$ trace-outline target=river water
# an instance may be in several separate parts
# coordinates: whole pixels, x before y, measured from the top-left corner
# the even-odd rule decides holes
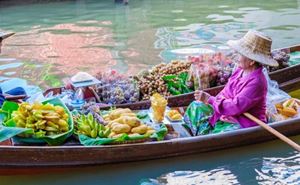
[[[184,57],[204,51],[213,47],[224,48],[227,40],[241,37],[249,29],[256,29],[264,32],[272,37],[274,41],[273,48],[288,46],[299,43],[300,21],[299,0],[287,0],[283,2],[278,0],[262,3],[258,1],[184,0],[131,0],[129,6],[125,6],[112,0],[43,1],[31,0],[0,0],[0,30],[8,30],[16,32],[16,35],[6,40],[0,60],[0,80],[15,78],[19,79],[25,79],[28,84],[38,86],[44,89],[50,87],[62,85],[62,80],[80,71],[87,71],[93,74],[112,67],[123,73],[134,74],[142,69],[146,69],[161,62]],[[36,1],[40,3],[27,3]]]
[[[52,185],[61,184],[65,185],[84,184],[109,184],[132,185],[136,184],[143,185],[148,185],[167,184],[171,185],[220,184],[226,185],[233,184],[240,184],[283,185],[287,184],[298,185],[300,182],[300,154],[295,152],[289,147],[281,141],[271,141],[271,142],[212,152],[172,158],[129,163],[115,164],[92,167],[80,167],[73,169],[64,169],[58,172],[40,173],[22,175],[0,176],[0,184],[19,185],[17,184],[30,185]],[[291,138],[296,142],[300,143],[300,136]]]
[[[93,74],[111,68],[116,69],[122,73],[133,74],[142,69],[148,69],[152,66],[163,61],[167,62],[171,60],[215,49],[225,49],[227,40],[239,38],[249,29],[256,29],[264,32],[273,38],[273,48],[283,47],[300,43],[300,0],[246,1],[242,0],[232,1],[208,0],[130,0],[129,5],[125,6],[112,0],[78,0],[70,1],[0,0],[0,30],[8,30],[16,32],[14,36],[4,41],[3,52],[0,57],[0,80],[2,89],[10,89],[14,83],[23,86],[32,85],[26,90],[32,92],[37,90],[37,86],[43,89],[54,86],[59,86],[63,84],[63,80],[79,71],[87,71]],[[300,156],[282,143],[279,141],[203,154],[175,158],[89,168],[67,170],[57,173],[1,177],[0,184],[69,184],[201,184],[257,184],[300,184]],[[295,137],[296,141],[300,142],[300,137]]]

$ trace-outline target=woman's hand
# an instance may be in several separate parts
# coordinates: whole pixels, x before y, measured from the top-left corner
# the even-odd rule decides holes
[[[195,96],[195,100],[197,101],[201,101],[205,103],[207,103],[208,100],[210,96],[209,94],[205,92],[200,90],[196,90],[194,96]]]

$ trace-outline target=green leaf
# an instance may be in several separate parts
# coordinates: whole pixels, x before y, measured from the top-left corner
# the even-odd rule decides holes
[[[178,75],[165,75],[165,76],[161,78],[165,81],[170,81],[178,77],[176,76]]]
[[[150,138],[154,138],[158,140],[159,141],[163,140],[165,136],[168,132],[168,130],[165,124],[162,124],[159,130],[151,135]]]
[[[4,123],[6,125],[4,126],[11,127],[16,127],[16,124],[14,120],[12,119],[10,119]]]
[[[179,95],[182,93],[173,87],[168,85],[168,91],[173,95]]]
[[[8,116],[8,112],[0,110],[0,125],[4,125],[4,122],[7,120]]]
[[[178,89],[179,87],[180,89],[180,83],[178,81],[174,82],[176,81],[171,81],[167,83],[169,84],[169,85],[173,87]]]
[[[183,94],[184,93],[189,93],[193,91],[189,89],[185,84],[181,84]]]
[[[137,114],[137,118],[141,120],[142,120],[148,117],[149,116],[147,111],[139,111]]]
[[[128,140],[139,140],[148,138],[148,136],[142,135],[135,135],[133,136],[128,136]]]
[[[13,137],[17,135],[25,132],[31,130],[31,129],[24,128],[12,127],[7,127],[1,126],[0,129],[0,142],[4,141],[11,138],[12,137]]]
[[[91,146],[100,145],[109,144],[115,141],[117,139],[109,138],[91,138],[85,135],[81,134],[79,136],[79,140],[82,145],[87,146]]]
[[[187,72],[183,72],[179,74],[178,77],[179,78],[183,80],[185,83],[188,77],[188,73]]]
[[[7,101],[6,100],[3,104],[1,109],[2,111],[11,112],[18,110],[19,106],[16,102]]]

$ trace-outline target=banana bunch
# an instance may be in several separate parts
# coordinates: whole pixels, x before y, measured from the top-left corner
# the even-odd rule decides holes
[[[144,135],[148,135],[148,136],[154,133],[155,131],[153,128],[142,123],[140,121],[137,117],[138,116],[129,109],[127,108],[125,109],[116,109],[111,112],[111,113],[104,116],[104,120],[109,123],[104,127],[111,130],[111,133],[107,136],[110,138],[117,138],[121,136],[121,135],[125,133],[129,135],[129,136]]]
[[[300,107],[300,100],[293,98],[291,98],[285,101],[286,102],[280,103],[275,105],[278,112],[279,113],[284,116],[284,118],[292,117],[298,114],[298,110]]]
[[[12,115],[13,119],[16,123],[16,127],[28,128],[32,128],[36,135],[41,137],[44,136],[54,135],[69,131],[68,116],[63,107],[59,106],[55,106],[49,103],[44,105],[40,103],[36,103],[32,104],[32,105],[26,102],[22,102],[19,106],[18,110],[13,112]]]
[[[76,120],[78,125],[77,124],[77,129],[79,134],[83,134],[92,138],[96,138],[98,137],[103,138],[107,138],[111,131],[109,128],[105,128],[103,124],[98,123],[91,113],[87,114],[89,115],[82,115]]]

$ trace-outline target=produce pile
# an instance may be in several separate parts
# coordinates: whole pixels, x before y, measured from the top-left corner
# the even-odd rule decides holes
[[[133,103],[139,101],[140,97],[139,93],[139,89],[136,84],[134,80],[118,73],[114,70],[110,70],[112,71],[106,72],[98,73],[97,77],[101,82],[101,84],[97,86],[97,93],[98,95],[101,99],[103,103],[110,104],[111,104]]]
[[[187,73],[191,65],[191,63],[187,61],[171,61],[173,62],[167,64],[163,63],[160,64],[153,67],[152,69],[148,71],[144,71],[137,75],[135,78],[137,81],[140,89],[141,97],[142,100],[148,100],[155,93],[159,93],[165,96],[170,96],[171,94],[168,90],[167,84],[165,82],[163,78],[164,76],[169,75],[178,75],[182,73]]]
[[[298,109],[300,109],[300,100],[293,98],[291,98],[281,103],[276,104],[275,106],[277,111],[283,118],[283,119],[287,119],[294,116],[298,115]]]
[[[98,73],[97,78],[103,83],[97,87],[97,93],[103,103],[110,104],[114,104],[133,103],[142,100],[149,100],[154,93],[159,93],[164,96],[178,95],[192,92],[197,89],[204,89],[216,86],[225,85],[230,77],[235,66],[234,56],[240,56],[234,52],[226,55],[220,52],[212,54],[205,54],[197,56],[192,56],[188,57],[187,61],[173,61],[167,64],[166,63],[162,63],[155,66],[150,70],[141,71],[141,72],[132,78],[120,74],[113,70],[106,72]],[[268,67],[268,71],[272,71],[288,67],[289,55],[287,52],[280,50],[272,51],[273,58],[278,61],[279,65],[278,67]]]
[[[190,84],[191,85],[196,89],[204,89],[218,85],[222,85],[226,84],[228,80],[231,75],[234,64],[230,58],[219,52],[218,53],[212,54],[206,54],[195,57],[196,56],[190,57],[189,56],[189,61],[191,61],[191,67],[189,72],[189,76],[188,80]]]
[[[108,114],[104,116],[104,120],[105,120],[109,123],[105,126],[107,129],[111,129],[111,131],[112,131],[108,137],[115,138],[121,137],[123,133],[128,134],[128,136],[135,136],[144,135],[149,136],[155,132],[153,128],[142,123],[141,122],[135,113],[133,113],[130,109],[126,108],[127,109],[116,109],[112,111]]]
[[[0,129],[1,133],[0,142],[9,139],[13,137],[13,141],[24,143],[35,143],[53,145],[60,145],[64,143],[68,137],[70,137],[73,133],[73,120],[70,112],[63,102],[58,98],[54,98],[43,102],[38,102],[32,103],[25,102],[19,103],[7,101],[4,102],[0,110],[0,118],[1,116]]]
[[[181,121],[182,119],[182,115],[176,110],[170,110],[169,112],[168,110],[167,117],[172,121]]]
[[[277,61],[279,65],[276,67],[268,67],[268,69],[270,72],[275,71],[279,69],[283,69],[284,68],[289,67],[289,62],[288,64],[290,57],[290,56],[286,51],[282,50],[274,50],[274,52],[273,50],[271,54],[273,58],[273,59]]]
[[[36,137],[41,137],[55,135],[63,133],[69,131],[68,119],[69,117],[62,106],[55,106],[49,103],[44,105],[40,103],[35,103],[31,105],[25,102],[20,104],[18,110],[12,113],[12,117],[15,122],[17,127],[25,128],[29,128],[33,130]]]
[[[187,82],[188,77],[188,73],[187,72],[183,72],[177,75],[165,75],[163,78],[163,79],[167,86],[167,91],[172,95],[178,95],[192,92],[193,90],[193,86]]]
[[[148,114],[144,114],[140,115],[127,108],[124,109],[120,108],[112,110],[106,111],[101,112],[98,105],[94,104],[87,107],[77,115],[74,116],[75,124],[75,133],[77,133],[80,142],[84,145],[99,145],[106,144],[123,143],[140,141],[144,141],[150,138],[158,140],[162,140],[168,132],[166,126],[162,125],[158,128],[154,129],[153,127],[148,125],[148,124],[152,125]]]
[[[96,120],[90,112],[88,115],[84,115],[84,114],[79,117],[75,119],[75,121],[77,124],[78,135],[79,134],[83,134],[89,137],[93,138],[102,137],[100,138],[107,137],[108,137],[111,131],[110,129],[105,128],[103,124],[101,124],[97,119]]]

